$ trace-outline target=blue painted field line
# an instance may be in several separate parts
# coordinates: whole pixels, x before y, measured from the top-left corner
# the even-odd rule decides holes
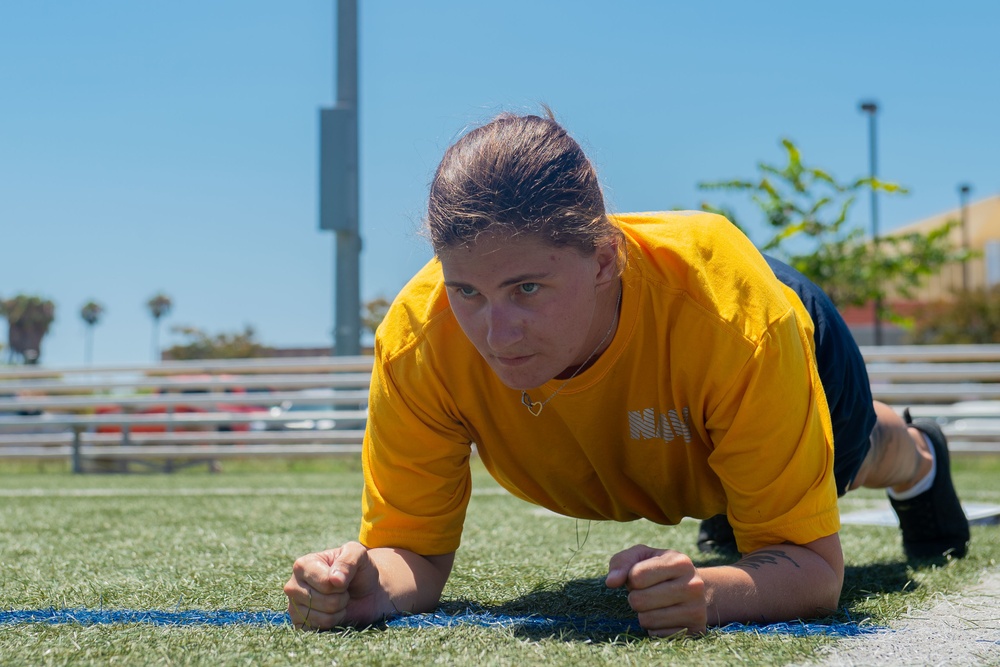
[[[765,635],[787,635],[800,636],[819,635],[841,637],[847,637],[872,634],[892,631],[886,627],[870,625],[862,625],[852,622],[825,624],[800,622],[792,623],[777,623],[765,625],[750,625],[738,623],[732,623],[717,629],[724,633],[737,633],[744,632]]]
[[[392,628],[442,628],[460,626],[475,626],[491,628],[505,628],[540,631],[549,631],[570,630],[583,633],[618,634],[645,634],[636,620],[563,616],[519,615],[499,614],[483,610],[469,610],[459,613],[434,612],[396,617],[388,621],[386,625]]]
[[[178,611],[74,608],[66,609],[50,609],[0,611],[0,625],[9,625],[35,623],[92,625],[140,623],[163,626],[224,626],[231,625],[278,626],[291,624],[287,613],[271,611],[252,612],[219,610],[215,611],[199,610]],[[482,610],[467,610],[456,614],[437,612],[397,617],[385,623],[388,628],[443,628],[467,625],[491,628],[507,628],[540,631],[570,630],[582,633],[621,634],[645,634],[636,620],[566,616],[516,615],[499,614]],[[830,624],[804,623],[781,623],[761,625],[730,624],[717,630],[724,633],[744,632],[766,635],[808,635],[853,636],[884,631],[885,628],[848,623]]]
[[[176,611],[113,609],[94,609],[78,608],[62,609],[51,608],[47,609],[0,611],[0,625],[8,625],[30,623],[96,625],[103,624],[126,624],[141,623],[166,626],[208,625],[213,626],[238,625],[282,625],[290,623],[287,613],[270,611],[257,612],[192,610]]]
[[[468,610],[457,614],[437,612],[398,617],[389,621],[386,626],[401,628],[423,628],[452,627],[461,625],[546,631],[572,630],[582,633],[645,635],[645,631],[640,626],[637,620],[564,616],[551,617],[534,615],[514,616],[479,610]],[[849,622],[832,624],[806,623],[778,623],[766,625],[748,625],[735,623],[716,629],[720,632],[729,633],[745,632],[766,635],[791,635],[795,636],[822,635],[842,637],[876,633],[887,629]]]

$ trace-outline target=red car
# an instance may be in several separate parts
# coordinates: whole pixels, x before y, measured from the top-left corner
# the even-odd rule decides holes
[[[250,405],[243,403],[216,403],[211,409],[195,405],[176,404],[170,405],[153,405],[137,409],[134,413],[138,415],[200,413],[220,412],[241,413],[252,413],[267,412],[268,408],[260,405]],[[171,427],[175,431],[250,431],[250,424],[245,422],[214,425],[186,425]],[[168,431],[165,424],[132,425],[129,430],[134,433],[160,433]],[[123,410],[120,405],[99,406],[95,411],[96,414],[122,414]],[[116,425],[97,426],[96,433],[121,433],[121,427]],[[209,389],[183,389],[176,393],[185,394],[209,394]],[[246,390],[239,388],[226,388],[225,393],[245,394]],[[201,379],[213,376],[177,376],[177,380],[186,379]],[[160,389],[157,393],[161,395],[175,393],[168,389]]]

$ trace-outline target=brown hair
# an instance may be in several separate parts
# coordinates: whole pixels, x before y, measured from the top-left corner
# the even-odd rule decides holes
[[[448,149],[436,171],[430,190],[426,225],[435,252],[475,242],[479,235],[486,233],[508,239],[523,235],[539,236],[556,247],[572,247],[586,255],[592,254],[600,243],[621,237],[621,231],[609,220],[595,170],[579,145],[546,109],[548,116],[501,114],[487,124],[471,130]],[[620,254],[625,244],[618,242]]]

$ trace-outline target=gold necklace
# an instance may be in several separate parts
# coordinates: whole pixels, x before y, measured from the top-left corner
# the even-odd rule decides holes
[[[618,310],[622,301],[623,286],[621,286],[617,299],[615,308],[611,324],[603,337],[593,351],[581,365],[543,402],[532,401],[525,390],[522,391],[521,402],[528,410],[535,417],[539,416],[544,406],[554,398],[577,374],[583,370],[594,356],[600,350],[611,334],[614,328],[618,318]]]

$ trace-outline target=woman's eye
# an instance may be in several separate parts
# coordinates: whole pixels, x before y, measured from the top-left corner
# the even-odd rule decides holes
[[[469,287],[458,287],[457,291],[459,295],[465,298],[470,298],[476,295],[479,292],[473,288]]]
[[[538,291],[541,286],[537,283],[524,283],[519,286],[521,292],[525,294],[532,294]]]

